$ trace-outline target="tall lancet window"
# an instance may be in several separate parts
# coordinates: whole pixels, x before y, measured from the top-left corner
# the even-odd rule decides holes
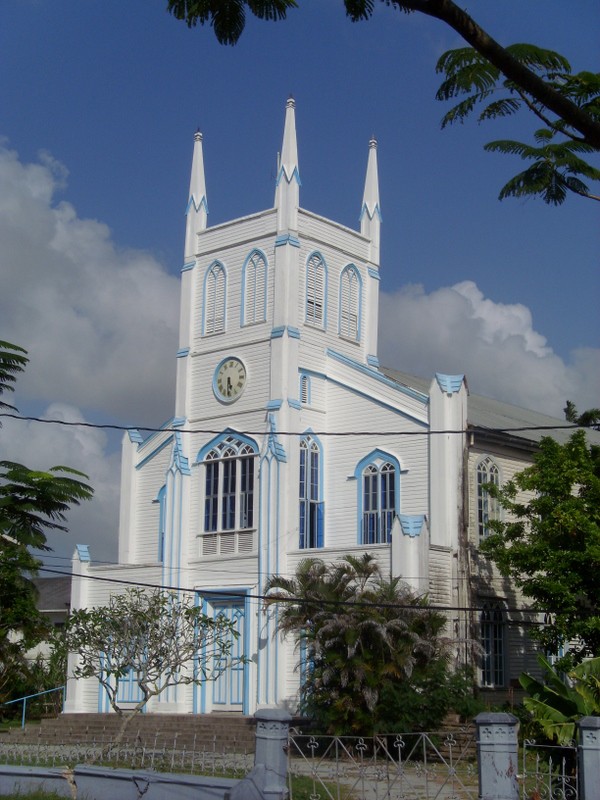
[[[242,315],[242,326],[266,321],[267,285],[267,261],[263,254],[255,249],[249,256],[244,264],[242,284],[243,288]]]
[[[323,547],[323,503],[321,499],[321,455],[318,442],[310,436],[306,436],[300,442],[299,509],[299,548],[303,549]]]
[[[482,651],[481,672],[481,685],[487,687],[501,687],[505,685],[505,639],[506,629],[505,610],[503,604],[499,601],[485,601],[483,605],[480,618],[480,631]]]
[[[254,527],[254,493],[256,452],[253,446],[231,435],[227,435],[219,440],[204,456],[205,469],[204,532],[213,532],[248,529]]]
[[[327,279],[327,270],[326,265],[322,257],[317,253],[313,253],[308,260],[306,270],[306,302],[305,317],[306,323],[312,325],[322,328],[326,327],[326,301]]]
[[[484,538],[490,533],[489,522],[499,519],[500,509],[498,500],[489,493],[488,485],[499,486],[499,471],[497,466],[490,457],[486,457],[477,465],[477,490],[478,512],[478,529],[480,538]]]
[[[226,274],[224,266],[219,262],[214,262],[206,273],[204,291],[204,320],[203,331],[204,335],[208,335],[225,331],[226,297]]]
[[[359,528],[358,535],[358,543],[362,545],[385,544],[390,542],[393,521],[400,509],[400,464],[397,458],[391,454],[378,449],[366,456],[357,464],[354,474],[357,481],[358,496],[357,500]]]
[[[361,282],[359,273],[357,269],[354,265],[348,265],[342,272],[340,278],[339,334],[346,338],[358,341],[360,337],[360,315],[361,293]]]

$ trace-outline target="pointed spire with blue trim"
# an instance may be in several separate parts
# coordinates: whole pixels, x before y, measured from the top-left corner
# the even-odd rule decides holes
[[[198,232],[206,229],[208,210],[207,205],[201,131],[197,131],[194,136],[194,145],[190,185],[189,198],[186,210],[186,232],[184,254],[185,264],[193,259],[197,251],[196,236]]]
[[[299,189],[300,184],[295,119],[295,101],[291,96],[287,101],[282,149],[279,161],[275,199],[275,206],[277,210],[277,232],[298,231]]]
[[[367,168],[360,219],[361,225],[361,233],[371,240],[371,261],[375,264],[379,265],[380,237],[381,213],[380,206],[377,155],[377,140],[372,136],[369,142],[369,151]]]

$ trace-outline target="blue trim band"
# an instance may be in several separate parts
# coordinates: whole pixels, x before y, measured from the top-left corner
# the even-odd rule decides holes
[[[300,339],[300,331],[297,327],[288,326],[287,328],[288,336],[291,338]]]
[[[88,545],[81,544],[77,544],[76,549],[77,555],[81,563],[91,562],[91,558]]]
[[[376,368],[379,367],[379,362],[380,364],[378,357],[373,355],[367,355],[367,363],[371,366]]]
[[[435,377],[441,390],[449,394],[458,393],[462,385],[464,378],[464,374],[454,375],[448,375],[439,373],[435,373]]]
[[[282,338],[286,329],[285,330],[285,326],[277,326],[272,329],[271,334],[271,339]]]
[[[379,271],[371,267],[368,267],[367,270],[369,276],[378,281],[380,281],[380,276]]]
[[[184,348],[181,348],[181,349],[177,351],[176,357],[179,358],[186,357],[188,354],[189,356],[190,348],[188,347]]]
[[[299,186],[302,186],[299,174],[298,167],[295,165],[291,175],[289,177],[284,166],[282,165],[276,180],[276,185],[280,185],[279,184],[283,176],[288,184],[290,184],[294,178]]]
[[[130,441],[139,444],[143,442],[143,437],[137,429],[131,429],[127,431]]]
[[[270,411],[274,410],[278,410],[282,407],[283,401],[280,399],[272,399],[274,400],[269,400],[266,405],[266,409]]]
[[[289,234],[281,234],[276,237],[275,243],[275,247],[282,246],[288,244],[291,246],[299,248],[300,246],[300,242],[298,238],[288,233]]]
[[[289,407],[299,410],[302,408],[301,402],[297,400],[292,398],[288,398],[287,401]]]
[[[403,534],[409,536],[410,538],[414,538],[420,535],[425,519],[425,515],[413,515],[399,514],[398,516]]]
[[[182,266],[181,271],[182,272],[188,271],[193,269],[195,265],[195,262],[189,262],[187,263],[186,263]]]
[[[326,348],[326,355],[331,358],[375,379],[378,381],[427,405],[429,401],[428,395],[422,393],[408,387],[403,386],[386,377],[379,373],[375,373],[372,369],[336,351]]]

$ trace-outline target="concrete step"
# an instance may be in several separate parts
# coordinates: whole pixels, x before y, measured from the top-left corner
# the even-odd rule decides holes
[[[130,723],[123,742],[132,746],[207,749],[230,751],[254,752],[255,740],[255,722],[253,718],[235,714],[179,715],[156,714],[139,714]],[[44,719],[40,723],[28,724],[23,729],[15,728],[0,733],[0,742],[39,744],[57,744],[105,742],[113,740],[122,722],[116,714],[62,714],[54,719]]]

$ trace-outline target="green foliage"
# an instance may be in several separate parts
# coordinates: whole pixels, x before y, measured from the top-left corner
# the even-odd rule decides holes
[[[244,29],[246,22],[246,6],[256,17],[266,20],[276,20],[285,19],[288,9],[299,7],[296,0],[168,0],[168,11],[177,19],[185,21],[190,28],[198,24],[203,25],[208,23],[212,26],[218,41],[222,44],[236,45]]]
[[[277,624],[280,631],[295,636],[305,679],[301,711],[314,719],[322,732],[342,734],[367,734],[404,725],[412,729],[436,726],[451,707],[452,693],[460,694],[447,677],[447,643],[441,635],[445,620],[440,614],[427,608],[427,598],[417,597],[399,578],[385,579],[373,555],[366,554],[359,558],[350,555],[331,565],[319,559],[303,559],[292,579],[275,576],[266,585],[269,604],[277,603]]]
[[[78,478],[87,478],[84,474],[63,466],[52,467],[47,471],[32,470],[21,464],[9,461],[0,461],[0,695],[6,697],[7,686],[13,686],[27,674],[24,652],[39,641],[49,631],[46,622],[37,609],[37,591],[31,579],[40,566],[39,560],[32,555],[30,548],[49,550],[46,541],[46,531],[51,530],[66,531],[66,516],[70,507],[92,497],[93,489]],[[14,391],[13,384],[28,362],[26,351],[15,345],[0,341],[0,399],[5,391]],[[0,402],[0,408],[16,410],[13,406]]]
[[[154,590],[150,592],[135,588],[110,597],[108,605],[71,611],[65,634],[68,650],[78,654],[77,665],[72,673],[75,678],[96,678],[105,690],[114,711],[123,714],[117,698],[119,680],[132,673],[140,690],[140,698],[131,714],[127,714],[116,741],[121,738],[128,723],[149,701],[172,686],[198,684],[217,678],[226,664],[230,665],[235,660],[230,653],[237,634],[232,623],[223,616],[211,617],[203,613],[201,606],[195,605],[192,596]]]
[[[600,573],[600,478],[591,448],[587,444],[584,431],[578,431],[562,446],[550,437],[542,438],[539,452],[533,465],[518,473],[503,487],[487,486],[490,493],[497,497],[506,513],[506,520],[489,522],[492,532],[480,546],[481,551],[495,562],[502,575],[510,578],[533,602],[533,607],[549,616],[550,623],[533,631],[547,652],[557,655],[569,646],[567,659],[571,664],[600,653],[600,613],[597,577]]]
[[[526,673],[522,674],[519,680],[529,696],[523,699],[523,703],[543,732],[551,741],[560,745],[568,745],[575,737],[577,721],[585,716],[600,716],[600,657],[583,661],[570,671],[566,681],[543,656],[538,656],[538,661],[545,671],[545,679],[543,683]]]
[[[442,127],[457,122],[462,122],[483,104],[476,117],[479,122],[512,116],[523,108],[533,112],[547,126],[535,132],[533,145],[511,140],[497,140],[484,145],[486,151],[518,156],[534,163],[508,181],[500,191],[499,198],[537,196],[550,205],[561,205],[570,192],[592,199],[600,199],[591,193],[587,184],[581,179],[600,181],[600,171],[581,157],[597,153],[598,147],[582,138],[574,127],[558,116],[552,116],[545,104],[520,84],[503,76],[501,70],[473,48],[461,48],[446,52],[438,61],[436,70],[446,76],[436,95],[438,100],[445,101],[464,97],[443,116]],[[505,48],[506,52],[520,64],[543,79],[545,83],[595,120],[600,120],[600,75],[589,72],[571,74],[570,62],[558,53],[529,44],[515,44]]]

